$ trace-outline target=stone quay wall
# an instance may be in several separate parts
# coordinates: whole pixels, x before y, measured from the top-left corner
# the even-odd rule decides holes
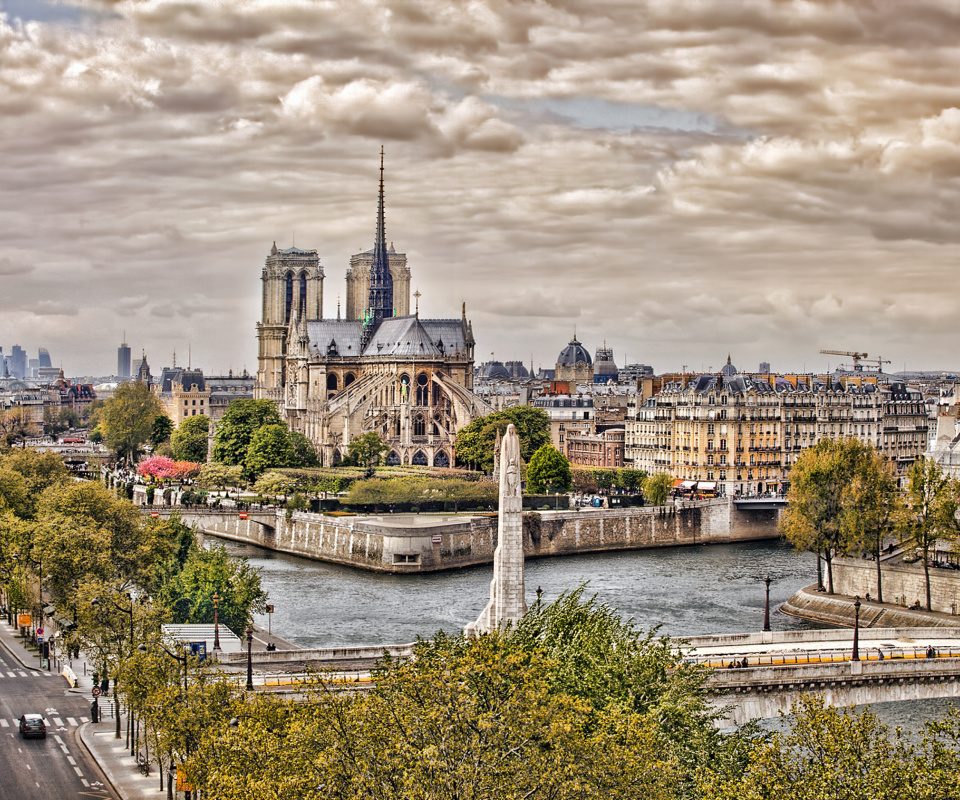
[[[882,588],[885,602],[908,607],[918,601],[926,608],[926,584],[923,567],[918,564],[904,564],[890,565],[882,563]],[[877,596],[877,582],[876,565],[874,560],[838,557],[833,560],[834,589],[838,594],[865,597],[869,594],[874,600]],[[930,567],[931,611],[956,615],[960,609],[960,572],[948,568]]]
[[[497,515],[435,517],[431,516],[391,515],[376,517],[347,516],[337,517],[296,511],[288,520],[284,511],[277,511],[273,528],[253,518],[197,516],[195,521],[185,509],[183,520],[210,534],[300,556],[377,571],[397,573],[437,571],[492,562],[497,542]],[[735,542],[777,538],[776,511],[739,512],[727,498],[655,508],[601,509],[533,512],[523,515],[524,556],[528,558],[676,546]]]

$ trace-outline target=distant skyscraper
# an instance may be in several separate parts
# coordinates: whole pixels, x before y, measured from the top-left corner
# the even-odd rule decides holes
[[[27,363],[27,353],[18,345],[14,345],[9,358],[9,369],[11,376],[22,379],[26,377]]]
[[[117,376],[122,380],[131,378],[131,349],[127,343],[123,342],[118,349],[118,361]]]
[[[52,367],[52,364],[49,352],[46,348],[39,348],[38,357],[38,367]]]
[[[766,373],[770,373],[770,362],[760,362],[759,367],[759,372],[763,374]]]

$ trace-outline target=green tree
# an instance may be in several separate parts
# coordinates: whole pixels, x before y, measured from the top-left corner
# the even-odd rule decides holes
[[[213,460],[229,465],[245,465],[250,445],[257,431],[264,425],[283,425],[276,405],[273,401],[267,400],[240,399],[232,402],[217,425],[215,434]]]
[[[236,558],[229,555],[223,546],[200,547],[194,542],[180,571],[172,575],[157,590],[157,600],[168,609],[175,623],[199,623],[212,624],[214,620],[214,595],[219,596],[218,621],[240,637],[255,613],[264,613],[266,605],[266,595],[262,588],[259,570],[250,566],[245,558]]]
[[[489,473],[493,469],[495,447],[498,434],[502,438],[509,424],[514,424],[520,443],[521,458],[528,464],[534,453],[544,445],[550,443],[550,419],[543,410],[525,406],[515,406],[475,419],[457,433],[455,450],[458,462]]]
[[[263,473],[257,480],[253,487],[254,491],[261,496],[268,497],[282,494],[285,501],[287,496],[297,487],[297,480],[291,477],[275,471],[269,471]]]
[[[390,449],[381,436],[375,432],[369,431],[352,439],[348,445],[348,458],[351,463],[361,467],[369,468],[379,466],[385,454]]]
[[[570,489],[572,482],[570,464],[566,457],[549,444],[545,444],[534,453],[527,469],[527,491],[533,494],[547,492],[565,492]]]
[[[105,444],[121,459],[132,463],[145,443],[150,440],[155,419],[162,414],[162,407],[159,400],[144,383],[134,381],[121,384],[116,390],[112,398],[107,401],[101,413],[101,421],[100,425]]]
[[[316,449],[308,437],[298,431],[291,431],[289,435],[290,442],[294,453],[293,466],[307,468],[318,467],[320,463]]]
[[[156,448],[166,442],[170,441],[174,428],[173,421],[164,413],[156,415],[151,429],[150,440],[153,447]]]
[[[842,537],[854,549],[862,553],[867,553],[875,560],[877,585],[876,596],[878,603],[883,601],[881,558],[885,544],[893,533],[901,509],[896,471],[892,463],[887,460],[873,446],[868,446],[863,454],[856,473],[844,489],[841,503],[840,526]]]
[[[646,477],[643,483],[643,492],[645,499],[655,506],[662,506],[666,504],[670,492],[674,484],[674,479],[669,473],[656,473]]]
[[[903,546],[918,549],[923,565],[925,578],[926,610],[931,611],[931,601],[929,567],[929,557],[938,540],[951,541],[957,539],[957,528],[956,515],[958,507],[956,482],[946,475],[935,461],[921,457],[912,465],[909,475],[902,525],[904,535]]]
[[[295,454],[286,427],[281,424],[269,424],[261,427],[256,431],[250,443],[244,465],[245,477],[252,478],[271,468],[294,466]]]
[[[174,459],[201,463],[206,461],[208,446],[208,436],[210,421],[208,417],[203,414],[186,418],[171,436],[171,443]]]

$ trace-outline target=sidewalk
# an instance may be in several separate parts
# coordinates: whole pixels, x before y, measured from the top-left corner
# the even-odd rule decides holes
[[[101,719],[100,723],[84,722],[77,729],[77,738],[99,767],[105,778],[121,800],[135,800],[139,798],[163,798],[167,797],[165,785],[163,793],[159,788],[159,778],[156,765],[152,765],[151,776],[144,776],[139,772],[135,758],[130,756],[124,740],[126,717],[121,715],[121,739],[115,739],[116,720],[113,714],[112,698],[100,697]],[[67,686],[69,681],[63,668],[70,668],[76,677],[77,685],[67,691],[83,696],[91,705],[93,698],[92,668],[81,653],[81,658],[59,662],[54,662],[51,673],[64,675],[60,678]],[[0,642],[8,653],[26,669],[41,671],[39,655],[24,647],[13,628],[3,618],[0,624]]]

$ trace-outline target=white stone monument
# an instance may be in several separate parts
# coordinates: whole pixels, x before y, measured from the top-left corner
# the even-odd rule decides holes
[[[498,539],[494,557],[494,573],[490,588],[490,600],[476,622],[466,627],[466,634],[472,636],[487,633],[510,624],[516,624],[528,610],[525,601],[522,513],[521,466],[519,439],[513,424],[508,427],[502,442],[499,461],[500,470],[499,489]]]

